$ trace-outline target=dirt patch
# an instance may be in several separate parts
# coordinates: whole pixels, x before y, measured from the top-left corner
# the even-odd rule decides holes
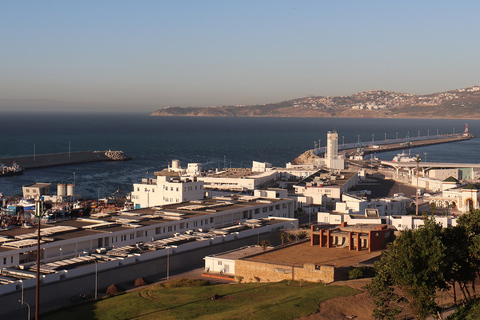
[[[319,304],[319,312],[299,319],[304,320],[329,320],[344,319],[367,320],[372,320],[372,313],[375,305],[367,293],[363,292],[353,296],[339,297],[325,301]]]

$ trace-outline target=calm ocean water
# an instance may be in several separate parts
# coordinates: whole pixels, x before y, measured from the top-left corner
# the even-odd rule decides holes
[[[205,168],[228,167],[250,167],[253,160],[270,162],[275,166],[283,166],[306,150],[314,148],[314,143],[321,139],[321,145],[325,146],[327,130],[336,130],[339,135],[339,144],[356,142],[358,135],[363,142],[378,141],[399,137],[423,135],[431,135],[462,132],[467,121],[471,133],[480,137],[480,120],[371,119],[321,118],[234,118],[152,117],[140,114],[4,114],[0,115],[0,157],[27,155],[48,153],[68,152],[70,143],[70,151],[99,150],[123,150],[134,160],[126,162],[91,163],[27,170],[21,176],[0,178],[0,192],[7,196],[21,194],[21,186],[33,182],[72,183],[74,171],[78,192],[87,197],[107,196],[119,189],[123,194],[132,191],[132,184],[147,176],[153,177],[153,172],[165,168],[172,159],[179,159],[184,167],[189,162],[201,162]],[[480,163],[480,139],[476,138],[469,141],[412,149],[413,154],[427,155],[427,161]],[[396,152],[378,153],[378,158],[391,160]]]

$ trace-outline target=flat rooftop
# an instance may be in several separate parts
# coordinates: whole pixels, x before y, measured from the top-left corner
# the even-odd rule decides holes
[[[329,171],[322,169],[305,178],[294,186],[300,186],[304,187],[313,182],[317,179],[325,178],[325,182],[324,186],[329,188],[336,187],[340,187],[350,180],[353,176],[357,174],[357,172],[349,171],[342,171],[339,175],[335,175]],[[328,178],[329,177],[334,177],[334,179]]]
[[[283,199],[268,199],[249,196],[245,196],[231,195],[233,196],[219,197],[211,199],[206,199],[148,208],[134,209],[128,211],[115,213],[110,215],[106,214],[93,215],[72,220],[62,220],[50,223],[42,222],[41,229],[42,238],[49,242],[72,239],[87,236],[108,232],[117,232],[125,230],[133,230],[139,227],[157,225],[174,221],[179,221],[199,217],[207,217],[213,214],[233,210],[246,210],[261,205],[274,205],[285,200]],[[31,239],[36,239],[36,226],[26,228],[24,227],[18,227],[0,230],[0,252],[18,249],[7,243]],[[14,243],[14,245],[19,245],[28,246],[23,243]],[[274,220],[266,222],[270,224],[275,223]]]
[[[363,263],[371,263],[372,260],[379,259],[382,251],[368,252],[367,250],[359,251],[348,250],[348,248],[332,248],[320,247],[319,245],[311,246],[310,241],[308,241],[257,254],[253,256],[241,259],[250,261],[301,267],[306,263],[311,263],[317,265],[332,265],[336,267],[343,267],[354,266]]]

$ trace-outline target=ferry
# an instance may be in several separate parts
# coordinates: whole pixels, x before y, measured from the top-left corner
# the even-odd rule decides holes
[[[400,153],[402,154],[397,154],[392,160],[392,162],[416,162],[416,157],[413,157],[409,155],[405,154],[405,152]]]

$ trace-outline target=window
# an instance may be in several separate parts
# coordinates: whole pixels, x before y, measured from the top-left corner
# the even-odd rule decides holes
[[[133,234],[130,234],[130,239],[132,239],[130,240],[135,239],[135,234],[131,233]]]
[[[176,189],[177,193],[179,190],[179,188],[177,186]]]
[[[162,233],[161,232],[161,228],[159,227],[158,227],[155,229],[155,233],[158,234]]]
[[[3,258],[3,264],[6,265],[6,258]]]
[[[214,218],[212,216],[210,219],[210,223],[213,223],[214,222]]]
[[[218,265],[222,265],[222,261],[218,261]]]
[[[256,209],[255,210],[255,214],[259,214],[260,213],[260,209],[258,208]]]
[[[280,205],[276,205],[275,208],[277,210],[281,209],[280,208]]]
[[[262,210],[262,212],[265,212],[263,213],[267,212],[268,208],[267,207],[263,207]]]

